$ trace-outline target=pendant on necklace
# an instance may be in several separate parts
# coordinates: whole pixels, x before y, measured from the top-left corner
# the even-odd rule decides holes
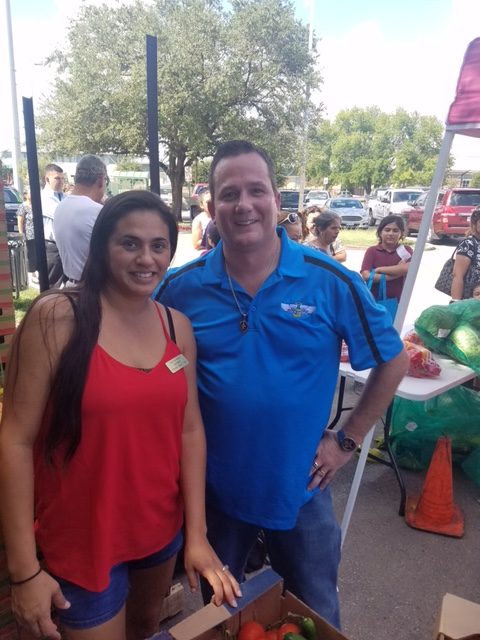
[[[239,324],[241,332],[244,333],[248,330],[248,323],[247,316],[246,314],[242,314],[242,319],[241,319]]]

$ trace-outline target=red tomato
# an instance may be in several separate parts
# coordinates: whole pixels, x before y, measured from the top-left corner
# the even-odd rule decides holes
[[[283,640],[284,636],[288,633],[290,632],[298,634],[300,634],[300,627],[294,623],[290,623],[288,622],[283,624],[282,624],[277,633],[277,640]]]
[[[265,631],[261,624],[255,621],[249,621],[242,625],[238,635],[238,640],[263,640],[265,636]]]

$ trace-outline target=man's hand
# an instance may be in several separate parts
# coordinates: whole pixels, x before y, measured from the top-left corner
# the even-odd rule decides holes
[[[319,443],[313,463],[310,472],[311,480],[308,486],[309,491],[319,486],[322,489],[329,485],[336,472],[351,459],[353,452],[345,452],[339,446],[335,432],[327,429]]]

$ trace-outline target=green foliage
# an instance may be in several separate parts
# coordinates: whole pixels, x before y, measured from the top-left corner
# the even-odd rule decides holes
[[[71,23],[66,50],[54,52],[49,61],[56,70],[57,78],[52,96],[43,103],[38,121],[41,131],[40,141],[44,149],[58,153],[111,153],[140,155],[146,152],[146,93],[145,34],[158,36],[159,137],[167,152],[167,161],[163,167],[171,179],[175,213],[179,213],[186,166],[211,155],[221,141],[235,137],[244,137],[266,147],[278,163],[280,172],[297,163],[298,138],[307,109],[305,90],[307,82],[315,89],[320,81],[313,71],[313,56],[308,52],[306,27],[296,20],[292,3],[287,0],[234,0],[228,13],[220,0],[156,0],[148,5],[138,0],[132,4],[112,7],[83,5],[77,18]]]
[[[192,168],[192,183],[204,182],[208,182],[210,165],[212,160],[204,160],[195,162]]]
[[[28,289],[21,291],[19,297],[13,299],[14,305],[15,321],[15,325],[18,326],[26,313],[29,307],[33,301],[39,294],[38,289],[32,288],[28,288]]]
[[[480,187],[480,172],[478,173],[474,173],[470,184],[471,187],[478,188]]]
[[[329,177],[329,184],[341,184],[343,188],[350,190],[361,188],[369,194],[372,187],[387,184],[398,186],[417,185],[429,185],[432,179],[443,135],[443,126],[436,118],[407,112],[401,108],[394,114],[383,113],[378,107],[373,106],[363,109],[357,108],[341,111],[332,123],[322,122],[311,136],[310,155],[307,171],[309,181],[318,185],[323,183],[323,177]]]
[[[12,176],[12,170],[8,167],[0,160],[0,179],[3,180],[8,181]]]
[[[116,161],[118,162],[116,164],[117,171],[141,171],[142,168],[140,163],[135,160],[129,156],[125,156]]]

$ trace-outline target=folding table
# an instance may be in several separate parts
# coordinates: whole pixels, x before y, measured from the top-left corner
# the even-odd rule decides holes
[[[418,401],[425,401],[441,394],[448,390],[476,377],[476,373],[469,367],[456,362],[446,357],[434,354],[441,368],[441,375],[436,378],[416,378],[409,376],[405,376],[398,387],[395,395],[402,398]],[[365,437],[342,520],[342,544],[346,534],[357,495],[375,428],[375,424]],[[346,378],[365,384],[371,370],[354,371],[349,363],[341,363],[339,371],[340,379],[336,414],[327,428],[333,428],[337,423],[343,412],[354,407],[343,407]],[[404,481],[390,444],[389,438],[393,404],[393,400],[387,410],[384,422],[384,437],[389,460],[381,462],[393,468],[400,488],[401,497],[399,511],[399,515],[403,516],[405,512],[406,494]]]

